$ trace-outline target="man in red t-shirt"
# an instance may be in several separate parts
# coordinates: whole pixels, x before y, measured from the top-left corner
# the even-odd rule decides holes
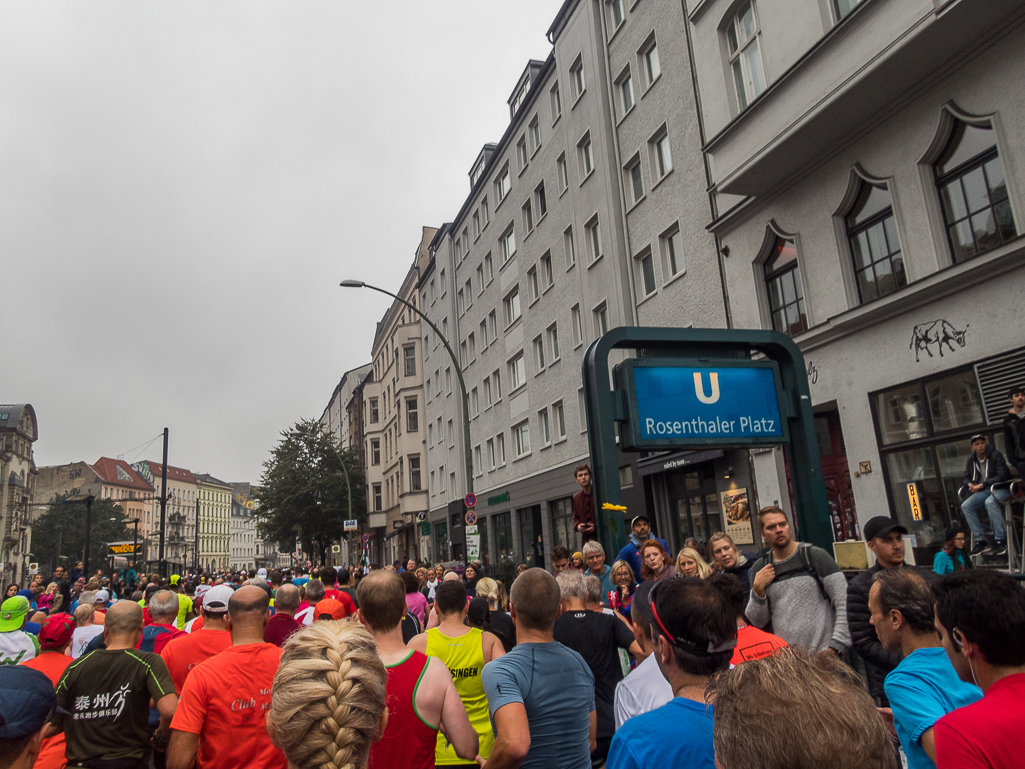
[[[945,650],[960,679],[980,687],[985,695],[981,700],[948,713],[934,724],[937,769],[1010,769],[1022,766],[1022,751],[1018,731],[1025,719],[1025,593],[1013,578],[1003,572],[978,569],[946,575],[936,586],[935,624]]]
[[[189,634],[178,637],[167,643],[160,654],[169,671],[177,693],[181,695],[185,681],[192,669],[205,660],[218,654],[232,645],[231,636],[227,629],[227,617],[228,605],[234,591],[226,585],[220,585],[209,590],[202,597],[202,614],[205,624],[199,629],[195,629]]]
[[[276,591],[275,604],[275,614],[269,619],[264,635],[264,640],[277,646],[281,647],[287,638],[302,627],[295,619],[295,614],[299,606],[300,598],[299,589],[290,583],[281,585]]]
[[[708,578],[724,596],[735,614],[738,628],[737,643],[731,661],[731,666],[736,666],[744,662],[770,656],[777,650],[787,646],[787,642],[781,638],[748,624],[743,613],[746,602],[748,598],[738,577],[732,574],[721,572],[712,575]]]
[[[339,601],[345,609],[345,614],[342,618],[355,614],[356,610],[356,606],[351,597],[344,591],[339,589],[336,583],[337,577],[337,572],[335,568],[331,567],[325,567],[320,574],[320,579],[325,589],[325,598]]]
[[[50,616],[39,632],[38,637],[40,648],[39,654],[20,664],[41,672],[47,676],[55,687],[68,666],[74,661],[66,652],[71,643],[76,624],[74,618],[65,613]],[[66,764],[66,741],[64,733],[60,732],[44,739],[33,769],[62,769]]]
[[[263,769],[287,769],[287,762],[282,751],[273,745],[266,730],[266,712],[270,707],[272,683],[280,661],[281,649],[262,640],[268,618],[269,594],[258,586],[245,586],[236,591],[229,602],[227,623],[233,645],[193,668],[184,684],[178,709],[171,724],[172,734],[167,754],[167,769],[192,769],[194,762],[197,769],[234,769],[238,767],[259,767]]]
[[[574,475],[576,481],[582,489],[574,495],[572,499],[574,530],[580,533],[582,541],[581,545],[596,538],[595,531],[595,521],[596,515],[592,481],[592,474],[589,465],[583,464],[576,467]]]

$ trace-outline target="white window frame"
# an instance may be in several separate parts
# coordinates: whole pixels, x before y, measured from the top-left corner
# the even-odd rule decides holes
[[[651,156],[651,166],[654,178],[653,187],[673,171],[673,164],[671,148],[667,127],[663,125],[652,137],[649,141]]]
[[[560,400],[552,405],[552,419],[554,430],[555,441],[556,443],[566,439],[567,435],[564,403]]]
[[[562,153],[557,160],[557,173],[560,191],[560,195],[566,191],[569,187],[568,170],[565,153]]]
[[[529,420],[525,420],[513,426],[512,431],[517,460],[531,454],[530,441]]]
[[[593,264],[603,257],[603,249],[599,216],[596,214],[585,226],[589,263]]]
[[[514,224],[510,224],[499,240],[500,251],[502,256],[502,260],[503,264],[507,263],[516,253],[517,248]]]
[[[526,384],[526,374],[525,357],[522,350],[507,362],[510,379],[510,385],[509,392],[511,393],[515,391]]]
[[[522,309],[519,294],[519,285],[517,284],[503,299],[503,303],[505,326],[507,329],[522,317]]]
[[[592,313],[596,338],[608,332],[610,325],[609,313],[607,301],[603,301],[593,308]]]
[[[643,71],[646,79],[645,86],[645,90],[650,89],[653,84],[657,81],[661,74],[661,66],[657,43],[653,32],[639,52],[643,65]]]
[[[562,108],[561,95],[558,81],[556,81],[550,89],[550,105],[552,113],[552,124],[554,125],[562,115]]]
[[[550,250],[544,253],[539,260],[541,269],[542,292],[545,292],[554,285],[554,275]]]
[[[531,266],[528,270],[526,275],[527,279],[529,299],[529,304],[532,304],[540,298],[540,288],[536,266]]]
[[[538,335],[532,340],[535,363],[539,373],[546,369],[545,350],[544,339],[542,335]]]
[[[576,263],[575,245],[572,225],[564,229],[564,246],[566,261],[566,270],[568,271],[574,267]]]
[[[551,425],[548,408],[546,407],[537,412],[538,431],[540,440],[540,448],[545,448],[552,445],[552,434]]]
[[[685,257],[683,246],[682,233],[678,224],[672,227],[660,236],[660,244],[662,255],[663,274],[672,278],[682,275],[686,272]]]
[[[549,355],[550,365],[561,359],[561,352],[558,335],[558,327],[557,322],[553,322],[546,330],[546,335],[549,347]]]
[[[768,87],[760,45],[760,25],[757,10],[754,2],[745,2],[732,15],[725,30],[726,50],[730,72],[728,79],[733,85],[737,101],[738,111],[743,111]],[[741,21],[744,11],[750,10],[754,30],[745,38]],[[756,50],[751,58],[746,55],[747,50],[752,47]],[[751,60],[756,62],[757,72],[752,71]]]
[[[581,310],[579,303],[571,308],[571,321],[573,329],[574,349],[582,345],[584,341]]]
[[[588,130],[577,143],[579,167],[582,185],[595,169],[593,151],[593,144]]]
[[[507,164],[497,177],[495,182],[496,194],[499,204],[504,201],[511,191],[511,175]]]
[[[654,266],[654,259],[650,249],[646,249],[634,257],[636,276],[635,282],[638,293],[638,302],[645,300],[657,292],[657,283]]]
[[[578,55],[569,69],[573,102],[574,107],[586,91],[586,79],[583,71],[582,60],[582,55],[578,54]]]

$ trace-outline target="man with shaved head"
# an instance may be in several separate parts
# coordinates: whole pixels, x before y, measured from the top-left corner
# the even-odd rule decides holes
[[[298,588],[291,584],[283,584],[275,591],[275,613],[268,621],[264,635],[264,640],[277,646],[281,647],[290,635],[298,630],[303,626],[294,618],[300,604],[300,594]]]
[[[181,694],[181,704],[172,723],[172,735],[167,764],[168,769],[190,769],[194,764],[200,769],[225,769],[246,766],[257,766],[266,769],[287,769],[287,762],[282,751],[271,743],[266,728],[266,713],[270,706],[272,682],[280,661],[281,649],[263,640],[269,614],[269,593],[260,587],[249,585],[236,590],[228,602],[227,628],[231,634],[232,646],[194,667],[185,681]]]
[[[172,718],[178,703],[171,677],[159,655],[135,649],[143,633],[143,611],[138,604],[128,601],[118,601],[107,611],[104,628],[105,647],[81,657],[69,665],[56,688],[58,704],[68,714],[55,717],[46,736],[63,730],[66,737],[66,755],[69,765],[93,766],[105,762],[118,762],[117,766],[135,769],[145,767],[150,744],[149,701],[155,701],[160,718],[158,730],[153,735],[153,745],[166,747]]]
[[[496,736],[488,766],[512,766],[530,769],[557,767],[564,769],[591,769],[591,752],[596,748],[596,718],[593,674],[580,654],[554,641],[554,625],[561,612],[561,590],[554,577],[542,568],[532,568],[523,572],[513,583],[510,595],[510,613],[516,628],[517,646],[510,652],[484,666],[482,677]]]

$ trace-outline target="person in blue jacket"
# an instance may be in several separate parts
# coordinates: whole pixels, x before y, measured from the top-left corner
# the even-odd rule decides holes
[[[643,515],[638,515],[631,520],[631,534],[628,542],[618,555],[616,560],[623,560],[630,564],[637,583],[644,581],[642,574],[642,564],[639,550],[642,544],[650,539],[656,539],[668,553],[669,548],[665,540],[656,537],[652,537],[649,519]]]
[[[962,571],[972,568],[971,560],[965,552],[966,535],[957,524],[945,530],[945,547],[937,553],[934,558],[933,570],[936,574],[941,575]]]

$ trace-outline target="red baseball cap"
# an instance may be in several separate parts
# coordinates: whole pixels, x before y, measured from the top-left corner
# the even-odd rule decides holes
[[[59,613],[49,617],[39,631],[38,640],[42,649],[59,649],[68,643],[71,639],[77,624],[72,616],[65,613]]]
[[[323,615],[328,614],[335,620],[340,620],[346,618],[346,610],[344,605],[332,597],[321,601],[316,604],[314,612],[315,619],[319,619]]]

